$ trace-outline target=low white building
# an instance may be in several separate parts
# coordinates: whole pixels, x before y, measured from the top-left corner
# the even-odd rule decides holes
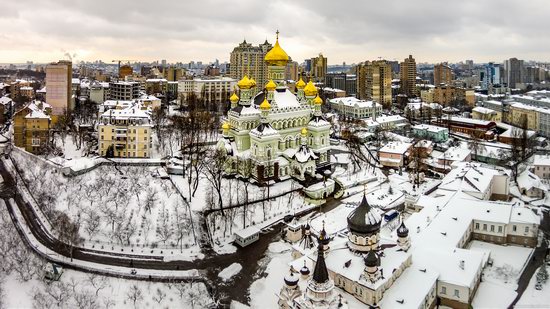
[[[206,100],[204,102],[215,103],[223,103],[228,102],[231,95],[237,85],[237,80],[229,77],[217,77],[215,78],[196,78],[188,80],[182,80],[178,81],[178,95],[181,102],[186,102],[187,98],[193,93],[197,98]]]
[[[533,167],[533,171],[535,175],[542,179],[550,179],[550,155],[535,155],[534,158]]]
[[[380,114],[382,110],[382,105],[373,101],[360,100],[354,97],[344,97],[342,98],[336,98],[329,100],[331,107],[342,115],[353,118],[358,119],[371,118],[375,120]]]

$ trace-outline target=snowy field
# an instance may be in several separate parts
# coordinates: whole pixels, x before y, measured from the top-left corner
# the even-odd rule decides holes
[[[51,221],[57,220],[65,213],[73,224],[78,225],[78,236],[83,241],[80,245],[97,249],[144,254],[160,254],[181,256],[182,260],[200,254],[198,248],[195,244],[194,233],[191,220],[191,211],[170,180],[159,179],[156,174],[156,167],[125,167],[103,166],[85,174],[70,178],[62,177],[57,170],[38,160],[31,161],[28,157],[15,152],[11,155],[17,163],[32,191],[33,196]]]
[[[513,291],[517,288],[517,281],[519,278],[524,267],[533,251],[533,248],[514,246],[513,245],[507,246],[498,245],[474,240],[470,244],[469,250],[482,251],[490,251],[490,258],[493,262],[492,266],[488,266],[484,269],[483,276],[484,281],[506,286]]]
[[[18,280],[15,275],[9,275],[4,279],[5,297],[5,308],[11,308],[140,308],[204,308],[213,302],[204,284],[199,282],[191,283],[157,283],[142,281],[128,280],[83,273],[71,270],[67,270],[63,273],[60,281],[49,283],[41,279],[34,279],[24,282]]]

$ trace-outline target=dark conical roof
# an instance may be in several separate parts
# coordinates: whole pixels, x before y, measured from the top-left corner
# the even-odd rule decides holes
[[[323,249],[321,245],[319,245],[318,248],[318,256],[313,274],[313,280],[317,283],[324,283],[328,281],[329,279],[328,271],[325,262],[324,258]]]
[[[381,218],[380,214],[377,209],[373,209],[369,204],[367,200],[366,195],[364,195],[361,203],[355,210],[351,212],[347,219],[348,225],[348,229],[352,232],[363,234],[372,234],[378,232],[380,228],[381,222]]]
[[[377,254],[372,250],[370,250],[367,255],[364,259],[365,265],[368,267],[375,267],[379,265],[379,258]]]
[[[330,240],[329,236],[328,236],[324,226],[324,220],[323,223],[323,227],[319,235],[319,236],[318,240],[320,244],[325,245],[329,245],[327,244],[331,241]]]
[[[397,233],[398,237],[407,237],[409,232],[408,228],[404,225],[404,221],[402,221],[401,224],[397,230]]]
[[[306,265],[305,259],[304,261],[304,266],[300,269],[300,273],[303,275],[308,275],[310,274],[310,270],[309,269]]]

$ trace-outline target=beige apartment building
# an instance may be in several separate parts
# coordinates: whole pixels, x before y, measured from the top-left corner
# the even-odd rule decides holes
[[[264,59],[266,54],[273,46],[266,40],[262,45],[254,46],[245,40],[234,48],[230,55],[230,77],[236,80],[241,80],[246,75],[250,78],[254,79],[258,85],[265,85],[267,82],[267,65]]]
[[[357,85],[357,95],[359,99],[366,100],[372,100],[383,105],[386,108],[390,108],[392,101],[392,86],[391,88],[392,74],[391,65],[385,60],[378,60],[374,61],[368,61],[361,63],[356,67]]]
[[[400,75],[401,89],[401,93],[406,95],[409,97],[417,97],[416,80],[416,63],[414,58],[410,54],[409,57],[404,59],[404,60],[400,65]]]
[[[134,105],[117,109],[117,108],[106,111],[101,116],[98,128],[99,134],[99,148],[101,156],[123,158],[148,158],[151,156],[152,146],[151,134],[152,128],[151,120],[146,108],[140,104],[134,104]]]
[[[453,79],[453,75],[451,67],[446,64],[442,63],[434,66],[434,83],[436,86],[441,84],[450,85],[451,85]]]
[[[72,97],[72,61],[61,60],[60,61],[52,63],[46,66],[46,101],[52,108],[52,122],[55,123],[60,115],[63,115],[66,110],[70,110],[74,107]]]

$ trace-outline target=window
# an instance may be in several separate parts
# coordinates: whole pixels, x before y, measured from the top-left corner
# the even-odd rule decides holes
[[[455,289],[454,292],[454,296],[456,297],[460,297],[459,292],[459,290]]]
[[[444,287],[441,287],[441,294],[446,294],[446,287],[442,286]]]
[[[475,225],[475,229],[478,230],[479,230],[479,223],[476,223]]]
[[[494,229],[494,225],[491,225],[490,231],[493,232],[494,232],[495,228]]]
[[[498,232],[501,233],[502,233],[502,226],[498,226]]]
[[[487,231],[487,224],[483,224],[483,231]]]
[[[529,233],[529,228],[527,225],[525,228],[525,233]]]
[[[515,226],[514,224],[512,229],[515,233],[517,230],[517,229],[516,225]]]

